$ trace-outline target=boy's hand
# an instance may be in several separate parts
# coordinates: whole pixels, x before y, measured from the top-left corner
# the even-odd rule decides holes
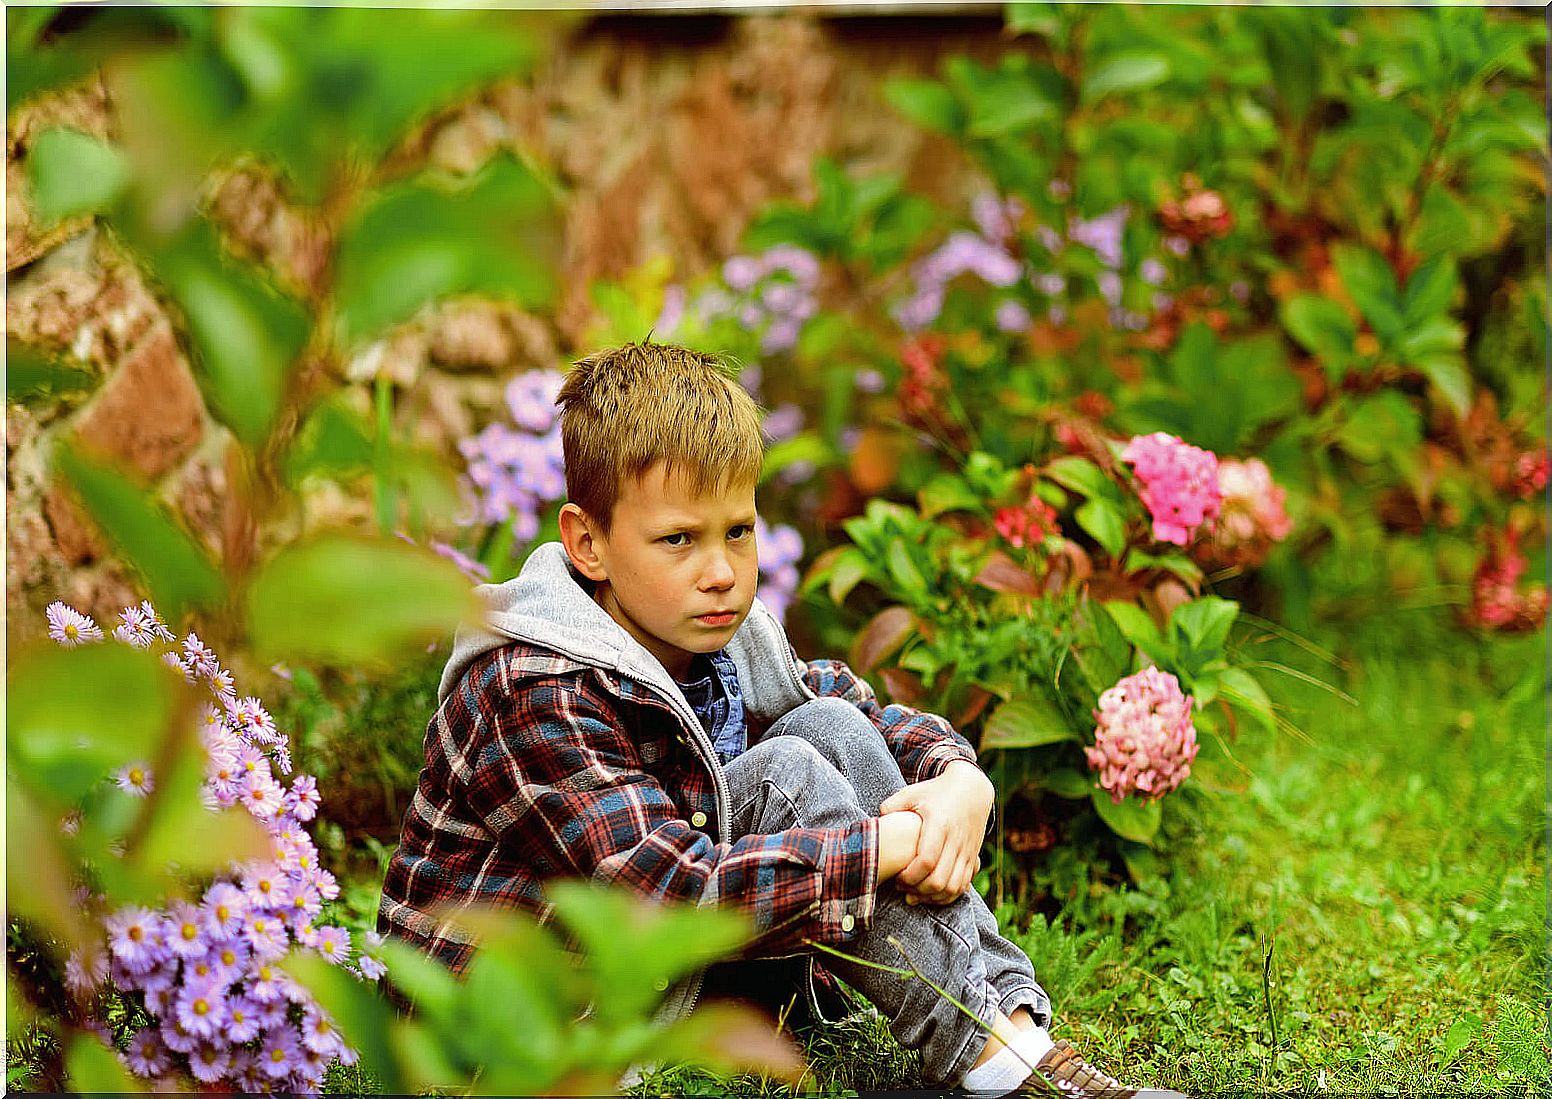
[[[924,821],[915,858],[896,878],[907,894],[907,903],[949,904],[968,891],[980,864],[979,853],[994,800],[993,784],[973,763],[958,759],[934,779],[906,786],[881,803],[880,814],[903,810],[914,810]]]

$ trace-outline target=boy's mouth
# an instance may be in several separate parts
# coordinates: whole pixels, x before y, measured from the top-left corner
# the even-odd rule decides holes
[[[736,611],[729,610],[715,612],[704,615],[696,616],[696,621],[708,626],[722,626],[731,623],[736,617]]]

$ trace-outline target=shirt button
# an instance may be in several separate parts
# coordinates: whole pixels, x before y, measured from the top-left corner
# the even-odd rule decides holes
[[[690,818],[690,822],[694,828],[701,828],[705,826],[708,819],[706,814],[701,811],[695,811]]]
[[[854,929],[856,921],[854,915],[850,913],[845,913],[840,921],[840,925],[843,932],[849,933]]]

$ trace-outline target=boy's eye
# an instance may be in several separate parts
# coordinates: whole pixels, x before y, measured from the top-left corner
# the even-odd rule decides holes
[[[680,532],[661,537],[659,541],[674,547],[680,547],[688,544],[688,533]],[[674,539],[683,539],[686,541],[674,541]]]
[[[745,524],[741,524],[729,529],[729,537],[740,540],[753,535],[753,527]]]

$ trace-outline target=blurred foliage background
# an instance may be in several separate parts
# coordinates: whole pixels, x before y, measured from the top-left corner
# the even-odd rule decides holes
[[[41,843],[51,873],[15,883],[11,973],[13,1085],[130,1087],[87,1031],[104,1021],[121,1049],[145,1005],[67,995],[57,950],[93,935],[70,911],[71,876],[184,823],[198,778],[127,809],[91,792],[105,776],[149,757],[168,778],[200,763],[182,688],[115,654],[46,652],[44,607],[60,599],[102,621],[148,597],[178,634],[196,631],[266,703],[324,797],[311,831],[342,888],[325,915],[363,934],[415,775],[447,636],[471,610],[470,581],[507,578],[553,529],[562,487],[552,409],[556,370],[595,347],[648,334],[728,355],[765,408],[772,446],[761,486],[762,587],[805,656],[845,655],[890,697],[948,714],[984,751],[1003,798],[981,885],[1051,958],[1107,933],[1201,1013],[1089,1036],[1174,1080],[1226,1065],[1221,1085],[1385,1081],[1498,1088],[1542,1080],[1547,1046],[1525,1036],[1528,893],[1390,871],[1407,833],[1396,822],[1370,906],[1424,904],[1442,951],[1511,974],[1490,1018],[1412,1019],[1350,1064],[1311,1018],[1301,1046],[1266,986],[1212,1000],[1227,952],[1273,967],[1263,931],[1287,917],[1254,898],[1210,950],[1201,928],[1161,932],[1199,885],[1202,850],[1268,823],[1337,742],[1380,768],[1327,803],[1310,852],[1436,791],[1442,823],[1479,796],[1430,771],[1421,789],[1385,769],[1422,756],[1512,762],[1536,753],[1546,606],[1545,27],[1513,9],[1195,8],[1025,4],[931,16],[588,16],[582,13],[248,8],[26,8],[7,11],[7,218],[8,844]],[[1111,798],[1089,772],[1101,694],[1151,664],[1194,699],[1193,777],[1167,798]],[[1169,537],[1126,440],[1162,431],[1216,458],[1217,517]],[[467,1080],[476,1057],[454,1042],[467,1005],[437,991],[443,1038],[403,1030],[374,1056],[379,1085]],[[173,888],[154,856],[96,882],[116,904]],[[1401,966],[1312,979],[1311,999],[1424,978]],[[372,992],[317,977],[331,1010],[372,1030]],[[1092,1018],[1129,1003],[1090,970],[1065,993]],[[1514,817],[1500,856],[1520,868],[1545,855],[1539,828]],[[209,874],[247,840],[235,824],[183,870]],[[1382,942],[1360,919],[1334,917],[1320,944]],[[1478,942],[1437,915],[1452,903],[1500,928]],[[58,823],[84,805],[107,822],[64,836]],[[554,1074],[491,1076],[532,1089],[560,1086],[565,1059]],[[534,987],[532,1002],[583,1004],[585,992]],[[1405,667],[1447,677],[1407,693]],[[757,1042],[743,1062],[792,1067]],[[608,1047],[623,1070],[640,1034]],[[846,1085],[819,1053],[820,1083]],[[681,970],[700,958],[680,933]]]

